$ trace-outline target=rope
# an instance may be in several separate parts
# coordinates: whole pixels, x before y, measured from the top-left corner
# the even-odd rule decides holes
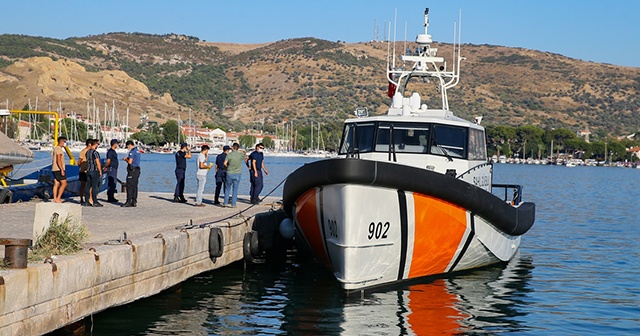
[[[213,221],[204,223],[198,226],[198,227],[203,228],[220,222],[228,220],[241,215],[245,212],[254,207],[257,204],[252,204],[245,208],[246,209],[241,210],[238,212],[223,218]],[[269,196],[283,184],[287,179],[287,177],[285,177],[282,181],[261,199],[259,200],[261,201],[265,199],[265,198]],[[247,221],[255,216],[250,216],[245,218]],[[243,224],[241,223],[238,224],[233,226],[237,226]],[[192,225],[191,228],[195,227],[196,226]]]

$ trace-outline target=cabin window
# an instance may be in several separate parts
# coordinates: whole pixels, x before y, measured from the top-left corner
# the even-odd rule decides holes
[[[351,123],[345,125],[342,142],[340,149],[340,154],[352,154],[368,152],[372,152],[374,134],[375,128],[373,123],[368,123],[364,124],[360,123]]]
[[[430,147],[430,153],[436,155],[449,156],[455,158],[466,158],[467,154],[466,152],[467,146],[467,128],[444,125],[433,125],[432,140]]]
[[[469,129],[469,137],[468,152],[469,160],[487,160],[486,153],[486,143],[485,134],[483,130],[475,129]]]
[[[376,140],[375,152],[388,152],[392,143],[396,153],[428,153],[429,125],[425,124],[399,123],[390,123],[384,122],[379,124]],[[393,133],[393,139],[391,139],[391,133]]]

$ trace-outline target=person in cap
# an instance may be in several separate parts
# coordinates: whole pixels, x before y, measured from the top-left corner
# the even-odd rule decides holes
[[[117,176],[119,163],[117,154],[116,149],[120,142],[116,139],[112,139],[110,143],[110,147],[107,152],[106,156],[106,160],[104,170],[107,175],[108,183],[107,198],[107,202],[115,203],[119,201],[115,197],[116,190],[117,186]]]
[[[208,156],[209,146],[205,145],[201,146],[201,151],[197,159],[197,163],[198,167],[196,175],[197,183],[198,185],[195,203],[195,207],[203,207],[204,205],[202,201],[204,189],[206,182],[206,176],[209,170],[213,167],[213,163],[208,163]]]
[[[175,167],[176,186],[175,186],[173,202],[186,203],[187,201],[184,196],[185,180],[185,176],[187,161],[185,160],[192,157],[190,148],[187,143],[182,143],[179,150],[175,153],[176,169]]]
[[[137,207],[138,183],[141,171],[140,170],[140,153],[138,149],[131,140],[126,141],[126,146],[129,151],[127,156],[123,160],[128,163],[127,170],[126,191],[127,189],[127,201],[120,206],[124,207]]]
[[[215,162],[216,168],[216,172],[215,176],[216,180],[216,185],[214,199],[214,205],[220,205],[219,198],[223,185],[226,190],[226,180],[227,170],[224,164],[228,153],[232,148],[226,144],[223,148],[223,152],[216,156],[216,160]]]

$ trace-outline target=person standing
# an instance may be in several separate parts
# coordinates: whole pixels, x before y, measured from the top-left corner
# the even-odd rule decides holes
[[[187,161],[185,160],[192,157],[190,149],[187,143],[182,143],[180,146],[180,150],[175,153],[176,169],[175,167],[176,185],[174,192],[174,197],[173,202],[186,203],[187,201],[184,196],[185,180],[185,176]]]
[[[204,189],[206,182],[206,177],[207,173],[213,165],[213,163],[207,163],[208,157],[209,146],[204,145],[201,147],[201,151],[197,159],[197,165],[198,169],[196,174],[197,184],[198,185],[195,203],[195,207],[203,207],[202,201]]]
[[[222,206],[227,207],[236,207],[237,196],[242,172],[242,166],[245,161],[245,155],[239,151],[239,144],[235,142],[232,146],[233,151],[229,152],[226,157],[224,164],[227,170],[227,180],[223,202]],[[230,195],[232,199],[228,199]]]
[[[58,203],[62,203],[62,196],[66,188],[67,184],[67,178],[65,170],[66,169],[65,164],[63,148],[65,145],[67,139],[63,136],[59,136],[57,140],[57,146],[53,148],[52,172],[54,176],[53,197],[53,202]]]
[[[129,151],[127,156],[123,160],[128,163],[127,170],[126,191],[127,189],[127,201],[120,206],[125,207],[137,207],[138,184],[140,173],[140,153],[138,149],[131,140],[126,141],[126,146]]]
[[[250,191],[251,204],[259,204],[260,201],[259,196],[263,188],[263,179],[262,170],[266,175],[270,175],[269,174],[264,164],[264,154],[262,153],[264,149],[264,145],[262,143],[258,143],[255,148],[255,149],[249,156],[250,173],[251,193]]]
[[[96,149],[97,149],[99,142],[100,141],[92,139],[90,149],[86,152],[87,164],[88,165],[87,172],[87,183],[85,186],[85,195],[90,195],[89,198],[93,202],[91,203],[88,201],[84,203],[85,206],[102,207],[103,205],[98,202],[97,196],[99,191],[100,181],[102,174],[102,169],[100,161],[100,156]]]
[[[216,185],[214,199],[214,205],[220,205],[219,198],[221,189],[223,186],[226,190],[226,179],[227,171],[224,162],[231,148],[229,145],[225,145],[221,154],[217,155],[215,165],[216,171],[215,175],[216,181]]]
[[[79,165],[79,179],[81,183],[79,191],[80,198],[80,202],[83,206],[85,202],[85,187],[87,183],[87,170],[88,166],[86,154],[91,147],[92,139],[89,138],[85,140],[86,147],[81,150],[79,154],[78,167]],[[91,198],[88,202],[92,202]]]
[[[120,142],[116,139],[112,139],[110,143],[111,146],[107,152],[106,156],[106,160],[104,169],[107,175],[108,181],[107,202],[114,203],[119,201],[115,197],[118,168],[119,164],[116,149]]]

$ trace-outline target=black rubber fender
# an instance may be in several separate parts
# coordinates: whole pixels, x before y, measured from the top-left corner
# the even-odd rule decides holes
[[[12,203],[12,199],[13,193],[11,190],[7,189],[3,189],[1,190],[0,191],[0,204],[8,204]]]
[[[242,255],[245,262],[249,263],[253,263],[253,257],[257,256],[259,251],[258,248],[258,233],[254,231],[249,231],[244,234],[244,238],[242,240]]]
[[[216,258],[222,256],[224,251],[224,239],[222,231],[220,228],[215,227],[210,229],[209,246],[209,253],[211,258]]]

